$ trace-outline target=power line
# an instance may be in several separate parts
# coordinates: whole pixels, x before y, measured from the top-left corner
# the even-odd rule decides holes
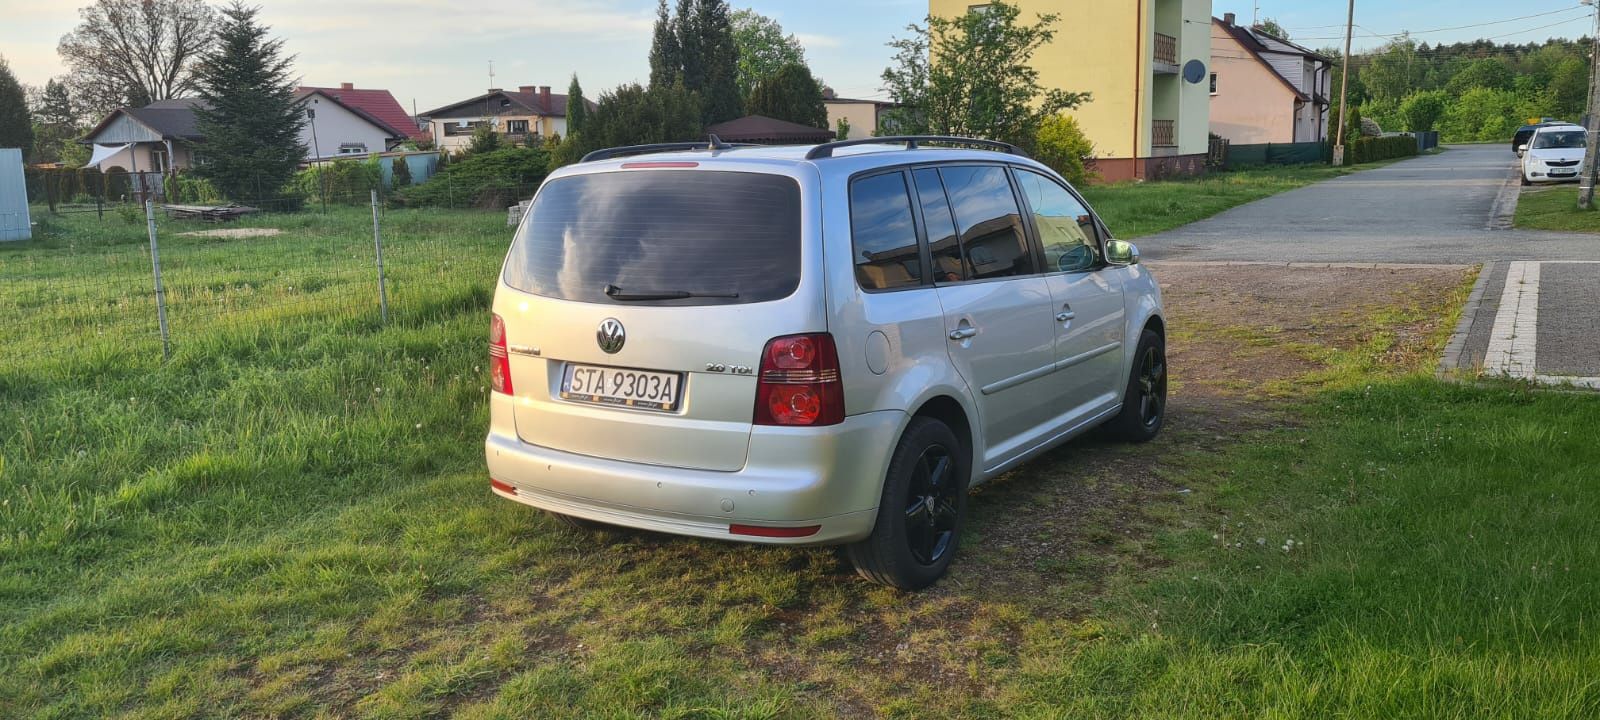
[[[1408,35],[1420,35],[1444,32],[1503,24],[1552,15],[1577,11],[1582,11],[1587,14],[1592,11],[1587,6],[1575,6],[1562,9],[1507,19],[1450,27],[1426,30],[1409,31],[1387,34],[1373,33],[1369,30],[1364,29],[1374,37],[1383,38],[1393,38]],[[1303,40],[1344,40],[1344,35],[1317,37],[1295,38],[1296,43]],[[1559,25],[1579,19],[1576,15],[1554,24]],[[1534,30],[1543,28],[1531,28]]]

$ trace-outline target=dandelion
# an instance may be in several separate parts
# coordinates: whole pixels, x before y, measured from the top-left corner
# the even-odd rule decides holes
[[[1258,546],[1264,546],[1266,539],[1262,537],[1258,537],[1255,541]]]
[[[415,425],[415,429],[420,429],[422,428],[422,424],[420,423],[418,423]]]

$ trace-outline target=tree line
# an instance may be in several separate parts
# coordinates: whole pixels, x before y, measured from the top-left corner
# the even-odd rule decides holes
[[[1439,131],[1443,140],[1452,142],[1508,140],[1517,128],[1529,120],[1548,117],[1578,122],[1583,117],[1589,89],[1590,40],[1550,39],[1540,43],[1498,44],[1490,40],[1430,45],[1403,35],[1370,52],[1352,54],[1348,102],[1387,131]],[[1329,48],[1320,52],[1336,59],[1333,87],[1339,87],[1339,50]]]

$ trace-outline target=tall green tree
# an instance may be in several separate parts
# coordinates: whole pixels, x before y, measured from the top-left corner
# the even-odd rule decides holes
[[[21,148],[25,160],[32,157],[34,141],[34,129],[25,91],[11,70],[4,58],[0,56],[0,148]]]
[[[687,90],[693,92],[701,91],[705,83],[703,39],[699,27],[698,0],[678,0],[675,13],[671,25],[677,44],[680,65],[678,74]]]
[[[1425,63],[1418,61],[1418,49],[1414,41],[1408,36],[1402,36],[1389,42],[1377,52],[1367,57],[1359,72],[1360,81],[1366,97],[1377,100],[1398,102],[1418,88],[1418,79]]]
[[[751,93],[746,109],[749,114],[766,116],[819,128],[827,128],[828,116],[820,85],[804,65],[793,64],[784,67],[759,82]]]
[[[761,80],[774,75],[787,66],[806,64],[803,46],[793,34],[786,34],[777,21],[748,8],[734,11],[732,15],[732,33],[738,55],[737,68],[737,80],[740,90],[747,98]]]
[[[653,41],[649,57],[650,71],[650,87],[666,87],[682,80],[683,66],[682,51],[678,44],[676,29],[668,8],[667,0],[658,0],[657,19],[654,26]]]
[[[702,96],[702,120],[707,126],[742,116],[743,97],[738,84],[738,50],[734,40],[730,9],[726,0],[697,0],[694,28],[698,32],[704,83],[698,90]]]
[[[911,36],[888,43],[897,50],[893,65],[882,73],[883,84],[899,107],[886,117],[886,129],[899,133],[928,133],[990,138],[1031,149],[1043,120],[1091,100],[1089,94],[1042,87],[1031,59],[1038,49],[1054,39],[1058,14],[1039,15],[1035,24],[1020,23],[1018,6],[995,1],[982,12],[970,12],[955,18],[929,16],[923,25],[908,25]]]
[[[599,148],[654,143],[687,141],[702,137],[698,96],[690,92],[680,82],[669,86],[645,88],[636,84],[623,85],[600,95],[595,112],[587,119],[584,130],[578,134],[570,134],[561,154],[563,160],[574,160],[584,152]]]
[[[298,137],[306,120],[304,108],[294,98],[295,80],[290,76],[291,57],[282,55],[283,40],[268,37],[269,28],[256,20],[259,9],[236,1],[223,9],[215,43],[202,60],[198,74],[199,96],[203,101],[195,111],[205,162],[197,164],[193,172],[208,179],[228,198],[261,201],[274,198],[294,175],[306,152]]]
[[[586,121],[589,109],[576,73],[573,73],[567,93],[567,106],[566,129],[568,135],[580,131]]]

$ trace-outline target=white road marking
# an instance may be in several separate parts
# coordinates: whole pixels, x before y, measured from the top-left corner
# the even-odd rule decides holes
[[[1541,262],[1512,262],[1509,266],[1505,285],[1493,328],[1484,367],[1485,373],[1530,380],[1541,385],[1578,387],[1600,390],[1600,377],[1586,377],[1540,374],[1536,372],[1536,351],[1540,272]]]
[[[1485,359],[1485,372],[1516,378],[1536,380],[1536,341],[1540,262],[1514,262],[1509,264],[1508,272]]]

